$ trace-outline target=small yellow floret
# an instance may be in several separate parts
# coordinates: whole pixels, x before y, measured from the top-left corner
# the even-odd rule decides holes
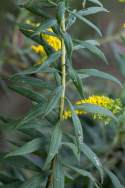
[[[44,50],[43,46],[39,45],[32,45],[31,48],[35,53],[40,54],[45,54],[45,50]]]
[[[77,105],[79,105],[87,103],[97,105],[105,108],[109,110],[114,114],[116,114],[120,112],[122,108],[122,105],[120,100],[118,99],[116,99],[114,100],[108,97],[104,96],[93,96],[95,95],[91,96],[88,98],[83,99],[78,101],[75,103],[76,107],[75,113],[78,115],[83,115],[87,113],[88,112],[86,112],[82,110],[77,110]],[[67,119],[71,117],[72,115],[70,110],[66,110],[64,113],[64,119]],[[104,119],[106,118],[102,115],[98,114],[94,114],[93,117],[95,119]],[[110,120],[108,119],[107,119],[108,121]]]
[[[48,44],[49,45],[56,51],[59,51],[61,48],[61,40],[58,38],[49,34],[42,34],[41,37],[43,37],[43,38]],[[44,47],[41,45],[34,45],[30,47],[32,48],[32,49],[35,53],[40,54],[42,55],[46,53]],[[46,31],[48,31],[53,33],[52,29],[51,28]]]

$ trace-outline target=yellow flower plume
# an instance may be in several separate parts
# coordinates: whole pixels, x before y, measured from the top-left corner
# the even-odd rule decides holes
[[[49,45],[56,51],[59,51],[61,48],[61,41],[58,37],[48,34],[43,34],[41,35],[43,38],[48,44]],[[41,45],[32,45],[31,47],[34,52],[41,55],[45,55],[46,53],[43,46]],[[49,31],[51,33],[52,32],[53,34],[53,30],[50,28],[46,31]]]
[[[92,95],[94,96],[90,96],[89,98],[86,98],[82,100],[80,100],[75,103],[76,107],[75,113],[78,115],[84,115],[88,112],[86,112],[82,110],[77,110],[77,105],[79,105],[87,103],[97,105],[105,108],[111,111],[114,115],[120,112],[122,108],[122,105],[120,99],[116,99],[114,100],[108,97],[104,96],[100,96]],[[72,114],[70,110],[66,110],[64,113],[64,119],[66,119],[70,118]],[[101,119],[99,120],[105,119],[104,115],[97,114],[93,114],[93,118],[96,119]],[[109,122],[109,119],[108,120]]]

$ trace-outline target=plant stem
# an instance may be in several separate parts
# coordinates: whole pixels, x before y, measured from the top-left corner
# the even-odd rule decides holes
[[[61,61],[62,75],[62,84],[63,88],[62,93],[60,104],[60,120],[64,119],[63,118],[64,108],[65,95],[66,81],[66,68],[65,64],[66,60],[66,50],[65,45],[63,37],[61,42],[62,44],[62,54]],[[66,28],[65,27],[65,16],[64,16],[61,22],[61,27],[63,32],[65,32]]]
[[[62,49],[61,64],[61,71],[62,85],[63,89],[62,90],[62,94],[60,102],[60,109],[59,118],[61,122],[63,119],[64,108],[65,98],[66,78],[66,68],[65,64],[66,60],[66,50],[64,40],[62,37],[61,42]],[[51,173],[48,177],[47,183],[45,188],[49,188],[52,182],[53,175],[53,171],[56,158],[56,156],[55,156],[52,161],[51,164],[51,168],[50,166]],[[62,18],[60,26],[62,31],[64,32],[66,31],[65,22],[65,15],[63,15],[63,18]]]

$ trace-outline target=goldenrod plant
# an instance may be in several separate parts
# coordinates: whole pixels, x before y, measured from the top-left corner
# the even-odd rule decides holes
[[[83,187],[88,188],[97,187],[105,187],[106,183],[105,177],[109,177],[111,187],[124,188],[116,174],[112,172],[112,168],[108,168],[108,157],[106,161],[98,156],[92,149],[92,143],[86,144],[86,136],[83,135],[88,129],[85,122],[87,114],[93,119],[97,119],[103,127],[108,128],[108,124],[112,122],[117,127],[118,117],[123,109],[120,99],[112,99],[107,96],[101,95],[94,95],[86,97],[84,90],[84,85],[83,80],[92,76],[110,80],[121,87],[120,80],[109,74],[96,69],[76,69],[73,63],[73,53],[85,49],[97,56],[103,61],[107,63],[105,56],[99,48],[99,43],[95,40],[91,39],[82,41],[78,39],[74,39],[68,30],[79,21],[84,25],[88,25],[93,31],[102,36],[100,29],[94,23],[89,20],[88,16],[90,17],[94,14],[102,12],[106,14],[108,12],[104,7],[100,0],[86,0],[80,1],[81,9],[74,9],[72,5],[73,1],[69,0],[30,0],[28,1],[20,1],[20,6],[28,11],[34,15],[34,20],[25,20],[24,23],[18,23],[19,30],[28,38],[32,40],[31,53],[36,53],[39,57],[40,61],[35,63],[31,66],[23,71],[15,74],[10,78],[9,88],[23,96],[27,97],[32,103],[31,109],[22,117],[15,119],[1,117],[3,127],[9,128],[12,132],[17,131],[22,137],[21,142],[17,142],[13,137],[11,144],[15,146],[11,151],[7,151],[3,158],[1,155],[1,160],[3,164],[7,165],[8,169],[3,175],[3,180],[5,176],[8,182],[2,180],[0,187],[9,188],[60,188]],[[75,87],[78,98],[74,101],[70,98],[70,92],[67,88],[69,84]],[[36,77],[39,73],[43,77]],[[46,74],[50,79],[46,80]],[[102,152],[106,158],[105,152]],[[25,139],[22,138],[25,134]]]

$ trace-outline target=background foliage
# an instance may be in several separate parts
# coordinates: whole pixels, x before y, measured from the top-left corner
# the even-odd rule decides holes
[[[11,6],[13,14],[4,10],[1,22],[3,26],[1,32],[1,76],[1,139],[1,153],[0,157],[1,163],[1,170],[0,177],[1,187],[45,187],[48,175],[51,171],[44,169],[53,157],[51,153],[56,152],[59,146],[63,131],[63,148],[60,152],[60,154],[56,159],[56,163],[54,167],[54,183],[54,188],[61,186],[63,187],[64,175],[65,170],[65,187],[97,187],[104,172],[104,179],[102,187],[125,187],[124,174],[125,174],[124,167],[124,109],[118,118],[118,122],[113,121],[107,126],[100,122],[94,120],[89,116],[81,117],[79,121],[77,116],[74,113],[74,121],[80,129],[80,121],[82,125],[84,138],[84,142],[82,146],[82,157],[79,163],[79,154],[75,138],[73,135],[72,121],[68,121],[67,125],[62,125],[62,130],[55,123],[57,120],[57,113],[55,111],[50,113],[56,105],[61,89],[60,87],[56,88],[60,82],[60,75],[56,74],[54,78],[52,78],[53,73],[49,75],[44,72],[42,75],[35,72],[29,76],[22,77],[18,74],[10,80],[7,79],[14,73],[19,73],[24,70],[31,71],[37,70],[37,67],[30,68],[39,58],[32,51],[29,46],[34,43],[22,35],[19,31],[19,26],[23,31],[29,30],[28,26],[24,25],[25,20],[30,18],[34,19],[33,15],[23,9],[22,12],[12,1],[8,2],[5,7],[10,10]],[[125,15],[119,12],[119,17],[112,13],[119,8],[124,11],[123,6],[113,1],[115,10],[107,14],[102,13],[99,15],[105,15],[104,18],[96,15],[88,19],[98,22],[97,23],[102,29],[104,36],[101,40],[89,27],[78,22],[69,32],[73,37],[85,40],[90,39],[98,39],[108,58],[109,65],[105,65],[101,60],[84,50],[80,50],[73,54],[73,66],[78,69],[83,68],[97,68],[103,71],[110,72],[122,81],[124,86],[124,33],[122,17]],[[93,77],[83,81],[84,88],[84,95],[87,96],[94,94],[104,94],[113,98],[120,97],[124,106],[124,88],[122,88],[111,81]],[[70,100],[75,101],[81,97],[75,90],[74,84],[69,84],[67,91]],[[81,2],[77,3],[72,2],[72,8],[81,8]],[[112,4],[108,1],[104,3],[109,11]],[[46,109],[45,99],[49,96],[50,101]],[[49,142],[53,144],[48,154]],[[119,20],[117,25],[111,20]],[[70,47],[69,38],[66,38],[67,43]],[[68,102],[72,112],[73,108],[70,102]],[[46,119],[43,119],[43,112],[44,116],[49,114]],[[54,125],[55,125],[53,136],[51,136]],[[16,23],[24,23],[16,27]],[[80,92],[80,85],[76,85]],[[68,48],[68,54],[72,50]],[[101,56],[104,60],[104,56],[101,53]],[[20,0],[19,4],[24,2]],[[58,56],[54,56],[53,58],[58,58]],[[46,161],[47,154],[49,156]],[[55,181],[59,178],[60,181]],[[8,30],[9,32],[3,32]],[[54,14],[53,10],[51,13]],[[38,17],[37,19],[41,21]],[[9,151],[14,151],[9,153]]]

